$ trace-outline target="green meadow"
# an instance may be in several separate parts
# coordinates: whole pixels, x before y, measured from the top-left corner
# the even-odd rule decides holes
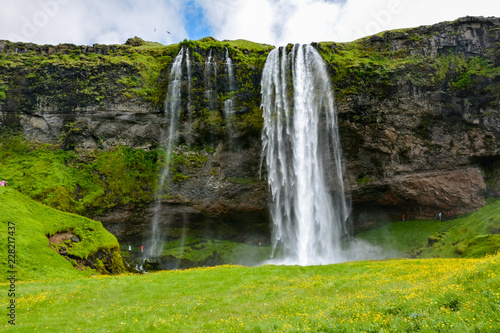
[[[105,276],[71,279],[28,281],[18,283],[16,326],[8,325],[5,316],[1,331],[14,330],[23,332],[271,332],[500,332],[500,255],[493,255],[477,259],[443,259],[364,261],[322,266],[263,266],[259,267],[223,266],[137,275]],[[2,308],[7,304],[5,291],[2,295]]]
[[[70,228],[85,241],[72,252],[76,256],[88,256],[99,248],[117,246],[116,239],[105,232],[100,223],[72,214],[64,213],[35,202],[11,188],[0,188],[0,200],[9,213],[2,215],[2,271],[7,272],[7,233],[9,220],[16,223],[16,267],[15,296],[9,295],[12,285],[5,277],[0,286],[0,302],[3,312],[0,331],[41,332],[295,332],[303,331],[320,332],[500,332],[500,258],[498,237],[500,201],[490,200],[485,207],[469,215],[447,222],[429,221],[395,222],[365,233],[359,234],[357,238],[396,253],[401,257],[423,257],[416,259],[403,258],[386,260],[357,261],[321,266],[273,266],[248,267],[232,265],[138,274],[103,275],[96,269],[79,270],[49,247],[47,235]],[[15,299],[15,325],[9,324],[9,303]]]

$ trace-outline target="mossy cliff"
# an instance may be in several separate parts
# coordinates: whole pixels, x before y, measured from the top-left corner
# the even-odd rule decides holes
[[[190,52],[189,66],[183,64],[182,102],[179,136],[170,171],[171,178],[162,194],[166,206],[186,205],[207,217],[224,213],[265,210],[268,201],[267,184],[259,178],[261,140],[260,79],[266,56],[273,47],[245,41],[219,41],[209,38],[166,46],[145,42],[136,38],[123,45],[76,46],[72,45],[44,46],[0,41],[0,127],[21,129],[26,136],[51,143],[53,152],[60,148],[61,164],[80,175],[69,181],[60,181],[58,189],[68,194],[68,208],[113,223],[120,221],[147,221],[152,213],[149,204],[155,196],[156,173],[165,162],[158,150],[163,117],[163,108],[172,62],[182,47]],[[435,211],[452,209],[455,213],[473,210],[483,205],[485,197],[498,195],[500,85],[500,24],[498,18],[466,18],[424,27],[385,32],[349,43],[322,42],[313,44],[325,59],[335,89],[348,187],[353,202],[355,217],[359,223],[368,223],[376,212],[432,216]],[[10,171],[3,160],[0,165],[1,177],[10,177],[12,186],[21,186],[29,175]],[[227,53],[234,64],[235,83],[232,88],[226,67]],[[38,200],[48,200],[54,188],[53,184],[37,192]],[[224,114],[224,105],[229,98],[233,102],[232,113]],[[35,192],[24,185],[19,189],[28,194]],[[139,164],[143,171],[134,171]],[[25,153],[35,155],[29,148]]]

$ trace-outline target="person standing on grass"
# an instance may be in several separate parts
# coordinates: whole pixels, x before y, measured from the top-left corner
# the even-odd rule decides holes
[[[1,181],[1,186],[6,186],[6,181],[4,180]]]

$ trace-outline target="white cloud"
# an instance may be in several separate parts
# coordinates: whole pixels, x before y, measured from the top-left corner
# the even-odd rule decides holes
[[[335,28],[334,23],[338,15],[340,5],[330,1],[320,0],[239,0],[228,1],[207,0],[197,0],[198,5],[204,9],[208,23],[212,26],[215,39],[244,39],[276,45],[299,42],[309,42],[314,41],[318,38],[327,38],[332,35]]]
[[[315,41],[348,41],[385,30],[432,24],[465,16],[500,16],[500,2],[489,0],[422,0],[418,1],[412,0],[188,0],[119,0],[0,0],[2,7],[0,14],[0,39],[51,44],[65,43],[86,44],[101,43],[105,44],[124,43],[128,37],[138,36],[146,40],[170,44],[189,38],[184,17],[187,4],[195,4],[203,9],[207,24],[213,30],[206,33],[218,39],[243,39],[276,45],[291,43],[307,43]]]
[[[177,42],[187,37],[181,12],[182,12],[183,0],[116,1],[88,0],[87,1],[71,0],[17,0],[4,3],[0,15],[0,39],[6,39],[17,41],[34,42],[40,44],[48,43],[55,44],[67,42],[78,44],[107,43],[105,44],[124,43],[128,37],[138,36],[146,40],[156,41],[168,44]]]
[[[220,39],[245,39],[260,42],[268,42],[272,40],[273,9],[270,0],[227,0],[223,1],[217,0],[196,0],[197,4],[203,9],[207,22],[213,29],[213,37]]]
[[[370,1],[360,0],[348,0],[347,4],[342,10],[338,24],[338,34],[334,40],[337,41],[348,41],[383,31],[392,29],[407,28],[433,24],[445,21],[451,21],[464,16],[500,16],[500,2],[496,2],[488,0],[477,0],[472,2],[468,0],[458,0],[454,1],[442,0],[422,0],[418,1],[410,0],[374,0]]]
[[[334,3],[317,1],[295,1],[295,11],[288,16],[284,26],[284,33],[277,41],[279,45],[287,43],[309,43],[315,41],[330,40],[335,35],[336,25],[340,11],[340,6]]]
[[[349,41],[386,30],[432,24],[448,20],[454,20],[465,15],[478,16],[500,16],[500,2],[488,0],[477,0],[473,2],[466,0],[423,0],[419,1],[409,0],[341,0],[337,1],[321,0],[240,0],[227,1],[206,0],[196,0],[199,6],[204,8],[208,22],[212,26],[215,39],[236,39],[240,38],[277,45],[296,42],[307,43],[314,41]]]

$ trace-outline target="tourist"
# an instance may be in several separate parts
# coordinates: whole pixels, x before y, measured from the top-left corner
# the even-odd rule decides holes
[[[144,248],[143,244],[142,246],[141,244],[141,254],[143,252]]]
[[[129,251],[131,251],[131,245],[129,245],[128,248]]]
[[[6,183],[8,183],[4,180],[1,181],[1,186],[6,186]]]

